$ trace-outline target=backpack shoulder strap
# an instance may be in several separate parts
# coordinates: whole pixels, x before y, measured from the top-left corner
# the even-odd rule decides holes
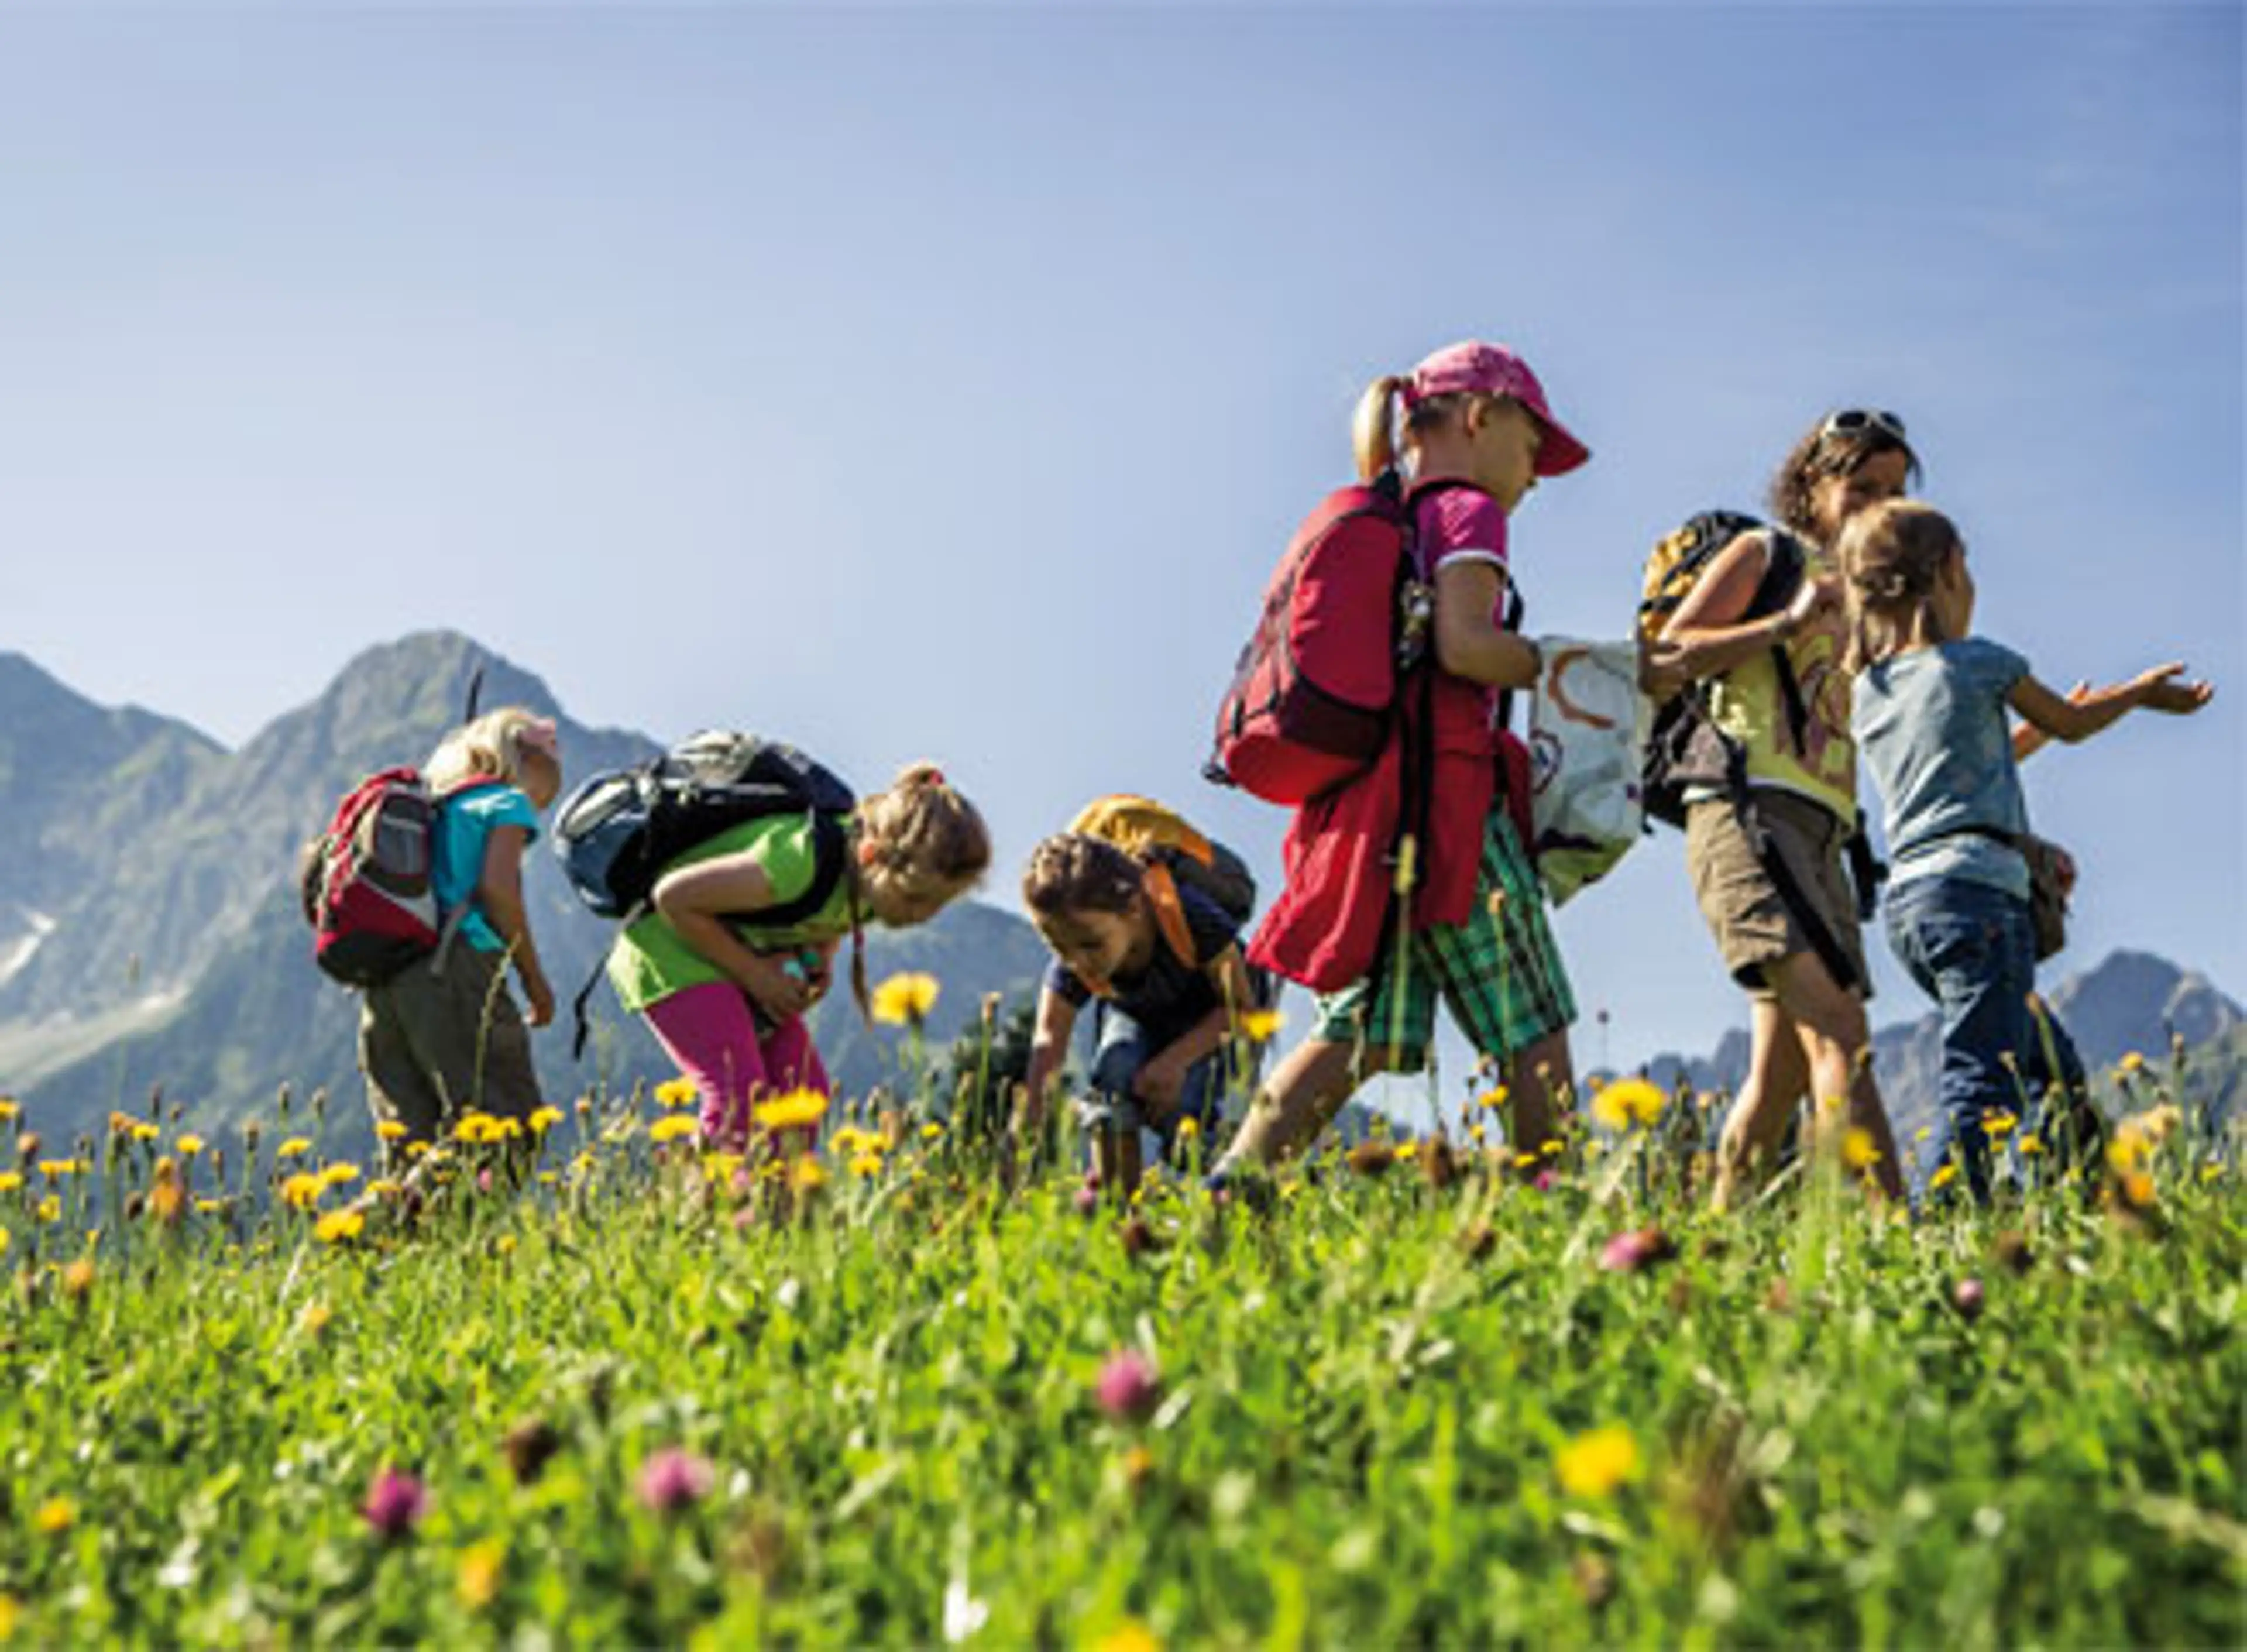
[[[1192,966],[1196,961],[1196,952],[1191,926],[1171,867],[1158,861],[1147,864],[1143,869],[1142,887],[1162,941],[1178,959]]]

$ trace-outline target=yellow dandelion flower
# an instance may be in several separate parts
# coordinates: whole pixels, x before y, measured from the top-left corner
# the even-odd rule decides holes
[[[52,1535],[69,1530],[75,1524],[77,1511],[74,1503],[67,1498],[55,1498],[44,1502],[34,1514],[34,1526],[42,1533]]]
[[[2044,1144],[2039,1137],[2033,1134],[2024,1134],[2017,1143],[2018,1151],[2026,1156],[2035,1156],[2044,1152]]]
[[[1469,1135],[1472,1141],[1478,1145],[1485,1143],[1486,1135],[1485,1127],[1479,1123],[1470,1126]]]
[[[21,1601],[11,1593],[0,1590],[0,1644],[13,1639],[22,1615]]]
[[[1284,1023],[1284,1014],[1274,1009],[1259,1009],[1245,1013],[1239,1017],[1239,1025],[1241,1034],[1253,1043],[1261,1045],[1268,1041]]]
[[[1515,1167],[1525,1169],[1534,1165],[1539,1162],[1536,1155],[1524,1152],[1517,1154],[1514,1158]]]
[[[1480,1098],[1480,1104],[1486,1110],[1495,1113],[1506,1104],[1510,1097],[1510,1090],[1505,1084],[1499,1084],[1485,1093]]]
[[[1641,1454],[1629,1429],[1611,1425],[1581,1434],[1560,1448],[1555,1456],[1555,1471],[1564,1491],[1573,1497],[1603,1498],[1639,1473]]]
[[[2199,1178],[2204,1183],[2212,1182],[2220,1178],[2223,1172],[2223,1166],[2219,1163],[2210,1163],[2203,1167]]]
[[[871,1012],[874,1021],[885,1024],[918,1026],[925,1021],[937,1002],[940,986],[933,976],[919,972],[906,972],[891,975],[875,988],[871,997]]]
[[[1877,1164],[1882,1157],[1869,1131],[1861,1127],[1851,1127],[1844,1136],[1841,1152],[1844,1163],[1853,1171],[1864,1171]]]
[[[37,1218],[41,1223],[51,1224],[59,1221],[61,1213],[61,1206],[59,1198],[51,1194],[42,1199],[37,1208]]]
[[[648,1135],[652,1142],[661,1144],[694,1135],[700,1127],[696,1119],[686,1116],[674,1114],[657,1120],[649,1127]]]
[[[2118,1175],[2126,1175],[2139,1170],[2151,1156],[2153,1142],[2138,1118],[2134,1116],[2122,1120],[2115,1128],[2107,1143],[2106,1155],[2109,1168]]]
[[[659,1105],[668,1109],[676,1109],[693,1104],[699,1096],[699,1089],[693,1079],[680,1075],[656,1084],[652,1093]]]
[[[42,1176],[51,1184],[65,1177],[76,1173],[79,1166],[74,1159],[58,1160],[42,1160],[38,1162],[38,1169]]]
[[[395,1142],[406,1137],[408,1128],[402,1123],[393,1120],[382,1120],[375,1125],[375,1134],[383,1142]]]
[[[932,1142],[939,1138],[943,1133],[942,1126],[935,1123],[929,1123],[923,1125],[920,1133],[922,1139]]]
[[[811,1191],[823,1186],[828,1179],[826,1170],[816,1158],[807,1155],[798,1160],[793,1168],[790,1177],[791,1183],[798,1191]]]
[[[358,1179],[362,1172],[357,1165],[347,1163],[338,1163],[328,1166],[319,1172],[319,1178],[324,1186],[336,1186],[348,1184]]]
[[[1643,1078],[1627,1078],[1602,1086],[1595,1096],[1592,1109],[1598,1121],[1614,1130],[1652,1125],[1659,1117],[1669,1099],[1663,1089]]]
[[[0,1122],[12,1122],[17,1119],[20,1114],[20,1103],[11,1096],[0,1096]]]
[[[2140,1053],[2134,1050],[2124,1055],[2119,1062],[2116,1070],[2118,1075],[2126,1076],[2136,1075],[2143,1069],[2146,1065],[2145,1057]]]
[[[828,1097],[811,1089],[798,1089],[755,1106],[752,1113],[759,1127],[770,1130],[805,1128],[816,1123],[826,1113],[829,1104]]]
[[[160,1135],[160,1129],[154,1123],[142,1123],[135,1124],[132,1133],[134,1140],[145,1142],[156,1140]]]
[[[456,1592],[461,1603],[470,1611],[482,1610],[496,1597],[502,1579],[506,1545],[502,1539],[489,1539],[474,1545],[462,1552],[456,1577]]]
[[[1199,1134],[1200,1127],[1198,1120],[1191,1115],[1179,1119],[1177,1130],[1177,1137],[1180,1143],[1190,1143]]]
[[[2134,1171],[2122,1178],[2121,1186],[2123,1198],[2134,1209],[2149,1209],[2156,1201],[2155,1183],[2149,1175],[2142,1171]]]
[[[1396,1145],[1393,1150],[1393,1156],[1396,1159],[1408,1161],[1414,1159],[1417,1154],[1419,1144],[1417,1141],[1408,1140]]]
[[[458,1120],[452,1133],[454,1139],[468,1144],[484,1144],[495,1139],[492,1132],[496,1122],[481,1112],[470,1111]]]
[[[332,1311],[321,1302],[314,1301],[306,1304],[297,1318],[296,1328],[300,1334],[308,1337],[318,1337],[332,1319]]]
[[[312,1145],[310,1138],[296,1137],[284,1140],[276,1150],[276,1159],[286,1159],[302,1156],[309,1152]]]
[[[311,1173],[299,1173],[287,1178],[281,1185],[279,1191],[283,1201],[292,1207],[301,1211],[309,1211],[316,1205],[325,1188],[325,1184],[321,1177]]]
[[[1940,1189],[1955,1181],[1958,1174],[1958,1167],[1955,1162],[1946,1161],[1929,1177],[1929,1189]]]
[[[510,1233],[504,1233],[498,1236],[494,1241],[494,1248],[496,1253],[502,1256],[511,1255],[516,1248],[517,1242],[516,1235]]]
[[[542,1106],[533,1111],[529,1119],[529,1129],[535,1133],[542,1135],[563,1120],[563,1115],[560,1109],[549,1106]]]
[[[854,1157],[850,1159],[849,1167],[853,1176],[860,1179],[868,1179],[879,1175],[884,1167],[884,1160],[878,1153],[867,1152]]]
[[[1110,1630],[1093,1644],[1093,1652],[1162,1652],[1162,1642],[1144,1624],[1134,1620],[1126,1620]]]
[[[208,1215],[219,1213],[224,1210],[224,1200],[214,1198],[199,1198],[195,1202],[195,1208],[198,1212]]]
[[[20,1172],[11,1171],[0,1172],[0,1195],[21,1190],[24,1180]]]
[[[703,1155],[701,1164],[707,1180],[714,1184],[728,1184],[746,1161],[742,1154],[713,1150]]]
[[[320,1218],[315,1227],[315,1237],[320,1243],[331,1245],[358,1238],[362,1232],[365,1224],[364,1215],[355,1211],[345,1210],[328,1212]]]
[[[1982,1125],[1985,1134],[1994,1140],[2011,1132],[2018,1123],[2013,1116],[2001,1112],[1992,1112],[1984,1115]]]
[[[181,1135],[176,1143],[176,1149],[181,1156],[191,1158],[198,1155],[204,1150],[206,1143],[202,1137],[191,1133]]]

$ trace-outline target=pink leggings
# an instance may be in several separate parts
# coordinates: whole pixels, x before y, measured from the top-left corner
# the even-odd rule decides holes
[[[659,1041],[683,1074],[693,1082],[701,1096],[700,1129],[705,1143],[731,1151],[744,1151],[751,1137],[752,1099],[802,1088],[830,1095],[830,1081],[802,1017],[796,1017],[762,1036],[746,994],[732,982],[714,982],[682,989],[648,1007],[643,1014]],[[805,1133],[804,1150],[816,1139],[816,1131]]]

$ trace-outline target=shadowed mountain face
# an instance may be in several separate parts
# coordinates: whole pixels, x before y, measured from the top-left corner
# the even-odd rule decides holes
[[[293,883],[298,850],[359,777],[382,767],[422,761],[463,711],[471,676],[482,668],[482,707],[522,703],[558,720],[569,782],[652,755],[659,743],[634,732],[591,727],[569,717],[540,679],[455,633],[432,631],[369,650],[352,661],[316,700],[279,717],[236,752],[147,712],[95,707],[17,656],[0,656],[0,819],[9,846],[36,845],[0,858],[0,1086],[33,1102],[43,1127],[58,1135],[91,1128],[113,1108],[144,1111],[154,1089],[208,1126],[265,1110],[283,1082],[300,1098],[328,1091],[327,1130],[338,1148],[366,1137],[367,1122],[354,1050],[358,999],[314,968]],[[928,1034],[942,1039],[978,1014],[983,993],[1027,992],[1044,958],[1033,931],[1012,916],[971,902],[916,932],[867,936],[870,978],[903,968],[928,970],[944,988]],[[637,1021],[621,1016],[604,983],[590,1000],[596,1031],[584,1063],[570,1060],[566,1024],[537,1038],[542,1076],[554,1098],[669,1075],[670,1065]],[[594,973],[612,929],[581,908],[543,842],[527,861],[526,898],[550,975],[565,999]],[[817,1010],[814,1024],[839,1086],[858,1091],[898,1071],[898,1035],[863,1027],[844,993]]]

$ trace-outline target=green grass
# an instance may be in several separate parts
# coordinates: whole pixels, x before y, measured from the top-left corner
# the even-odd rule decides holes
[[[557,1127],[545,1182],[520,1200],[454,1187],[415,1232],[320,1245],[305,1216],[193,1214],[172,1231],[125,1212],[163,1143],[120,1147],[107,1171],[61,1178],[62,1219],[39,1222],[40,1173],[4,1198],[17,1281],[0,1314],[1,1588],[19,1642],[930,1644],[980,1619],[973,1644],[1320,1645],[1507,1644],[2237,1645],[2247,1630],[2247,1526],[2242,1526],[2244,1203],[2175,1139],[2155,1158],[2156,1219],[2126,1223],[2067,1188],[1996,1215],[1886,1224],[1838,1184],[1811,1184],[1722,1222],[1604,1157],[1544,1193],[1470,1175],[1439,1191],[1409,1161],[1369,1178],[1333,1161],[1264,1216],[1158,1192],[1137,1225],[1076,1212],[1065,1174],[1001,1203],[939,1143],[857,1181],[841,1166],[799,1219],[735,1222],[680,1148],[650,1183],[645,1135],[581,1145],[575,1118]],[[1629,1432],[1637,1470],[1604,1495],[1564,1491],[1555,1461],[1572,1439],[1610,1425]],[[679,1445],[714,1468],[708,1494],[667,1516],[642,1506],[635,1483],[651,1453]],[[1139,1422],[1104,1416],[1093,1394],[1103,1362],[1131,1347],[1158,1364],[1160,1402]],[[386,1464],[427,1482],[428,1510],[409,1535],[382,1539],[359,1508]],[[1608,1237],[1651,1220],[1677,1243],[1677,1259],[1636,1275],[1599,1266]],[[506,1437],[535,1420],[557,1447],[536,1478],[517,1480]],[[90,1286],[75,1296],[62,1272],[99,1224]],[[2026,1240],[2025,1273],[1998,1259],[2001,1231]],[[1953,1306],[1967,1277],[1987,1296],[1976,1319]]]

